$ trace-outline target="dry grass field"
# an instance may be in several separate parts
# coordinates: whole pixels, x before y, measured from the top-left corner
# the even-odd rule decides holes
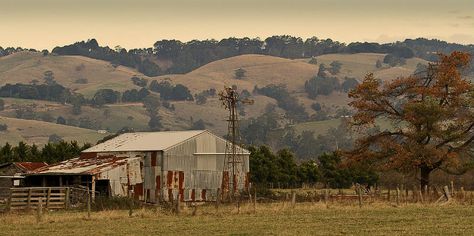
[[[63,138],[64,140],[69,141],[74,140],[81,144],[84,143],[95,143],[106,135],[97,133],[97,131],[75,127],[33,120],[26,120],[4,117],[0,117],[0,123],[8,125],[8,131],[0,131],[0,146],[7,142],[15,146],[21,141],[23,141],[32,144],[42,145],[48,142],[49,135],[56,134]]]
[[[92,212],[90,220],[85,212],[47,212],[43,217],[41,222],[37,223],[34,213],[9,213],[0,215],[0,235],[150,235],[154,234],[163,235],[474,235],[474,207],[470,205],[449,205],[445,206],[412,204],[395,207],[382,203],[364,206],[360,208],[355,205],[345,205],[331,204],[328,209],[323,203],[297,203],[294,208],[280,203],[258,203],[255,214],[252,205],[243,203],[239,214],[234,206],[221,206],[218,211],[212,206],[199,206],[194,217],[190,208],[183,210],[179,216],[168,211],[151,208],[134,211],[132,217],[128,216],[128,211],[121,210]]]

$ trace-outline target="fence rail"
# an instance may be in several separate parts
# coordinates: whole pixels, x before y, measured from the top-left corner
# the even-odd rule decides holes
[[[70,187],[30,187],[26,188],[10,188],[10,195],[6,203],[5,210],[24,210],[35,209],[39,206],[41,201],[42,208],[50,209],[66,209],[69,207]]]

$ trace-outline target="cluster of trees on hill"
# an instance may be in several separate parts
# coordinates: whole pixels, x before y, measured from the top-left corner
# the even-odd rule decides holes
[[[176,73],[186,73],[210,62],[234,56],[246,54],[260,54],[288,58],[309,58],[325,54],[336,53],[383,53],[390,54],[390,57],[402,60],[416,56],[424,59],[433,61],[437,59],[436,52],[449,53],[454,50],[458,50],[474,52],[474,45],[463,45],[436,40],[430,40],[422,38],[414,39],[408,39],[402,42],[384,44],[361,42],[351,43],[347,45],[330,39],[319,39],[315,37],[304,39],[287,35],[272,36],[262,40],[258,38],[237,38],[233,37],[220,40],[194,40],[187,42],[182,42],[178,40],[159,40],[151,48],[135,49],[127,50],[120,47],[112,48],[99,46],[96,40],[92,39],[53,49],[53,53],[61,55],[80,55],[108,61],[115,65],[121,65],[135,68],[146,75],[151,76]],[[172,61],[172,65],[168,69],[160,68],[158,60]]]
[[[14,53],[25,51],[38,52],[37,50],[33,49],[29,49],[18,47],[17,48],[11,47],[4,48],[0,46],[0,57],[10,55]]]
[[[354,137],[353,133],[349,128],[349,123],[348,118],[341,118],[341,122],[336,128],[331,128],[324,134],[316,134],[311,131],[304,131],[298,134],[292,126],[286,125],[282,127],[281,118],[274,110],[267,110],[265,113],[258,117],[241,121],[241,133],[243,141],[246,145],[271,145],[272,147],[285,148],[293,152],[301,160],[308,160],[316,157],[324,153],[339,150],[348,150],[354,146]],[[376,127],[367,132],[375,132],[380,128]]]
[[[293,121],[300,122],[304,121],[308,118],[308,114],[307,114],[303,105],[299,103],[297,99],[288,92],[286,85],[282,84],[276,85],[270,84],[258,89],[257,85],[254,88],[253,93],[262,95],[267,96],[276,100],[278,107],[284,110],[287,118]]]
[[[319,70],[317,74],[313,77],[307,81],[305,83],[304,87],[307,94],[309,98],[314,99],[319,95],[330,95],[334,91],[338,91],[336,90],[347,92],[351,90],[356,87],[359,83],[356,78],[346,77],[342,83],[335,77],[330,76],[326,71],[329,70],[331,71],[331,74],[336,74],[340,68],[340,64],[333,62],[328,70],[324,64],[320,64]]]

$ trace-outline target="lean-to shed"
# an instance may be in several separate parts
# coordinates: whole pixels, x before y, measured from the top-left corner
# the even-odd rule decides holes
[[[223,192],[233,191],[230,187],[235,186],[235,190],[243,190],[249,187],[249,152],[242,148],[236,147],[239,162],[235,164],[235,169],[229,168],[226,152],[226,148],[230,145],[226,140],[206,130],[193,131],[140,132],[123,134],[83,151],[80,157],[39,169],[28,177],[29,183],[38,185],[49,186],[53,185],[62,186],[80,185],[89,187],[94,191],[111,196],[131,196],[147,202],[169,201],[179,197],[181,201],[212,201],[216,199],[218,188]]]

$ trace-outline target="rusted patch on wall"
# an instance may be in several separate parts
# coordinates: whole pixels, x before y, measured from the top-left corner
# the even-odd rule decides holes
[[[173,171],[168,171],[167,174],[167,187],[168,189],[172,189],[173,187]]]
[[[196,200],[195,191],[195,189],[192,189],[191,194],[191,200],[194,201]]]
[[[184,201],[184,189],[179,189],[179,197],[180,201]]]
[[[134,198],[138,200],[140,199],[140,196],[143,196],[143,183],[139,183],[139,184],[134,185]]]
[[[180,191],[184,189],[184,171],[179,171],[179,182],[178,187]]]
[[[201,197],[202,201],[206,201],[206,189],[203,189],[201,192]]]
[[[250,176],[250,172],[247,172],[245,176],[245,190],[249,190]]]
[[[157,152],[152,152],[151,155],[151,166],[156,166],[157,164]]]

